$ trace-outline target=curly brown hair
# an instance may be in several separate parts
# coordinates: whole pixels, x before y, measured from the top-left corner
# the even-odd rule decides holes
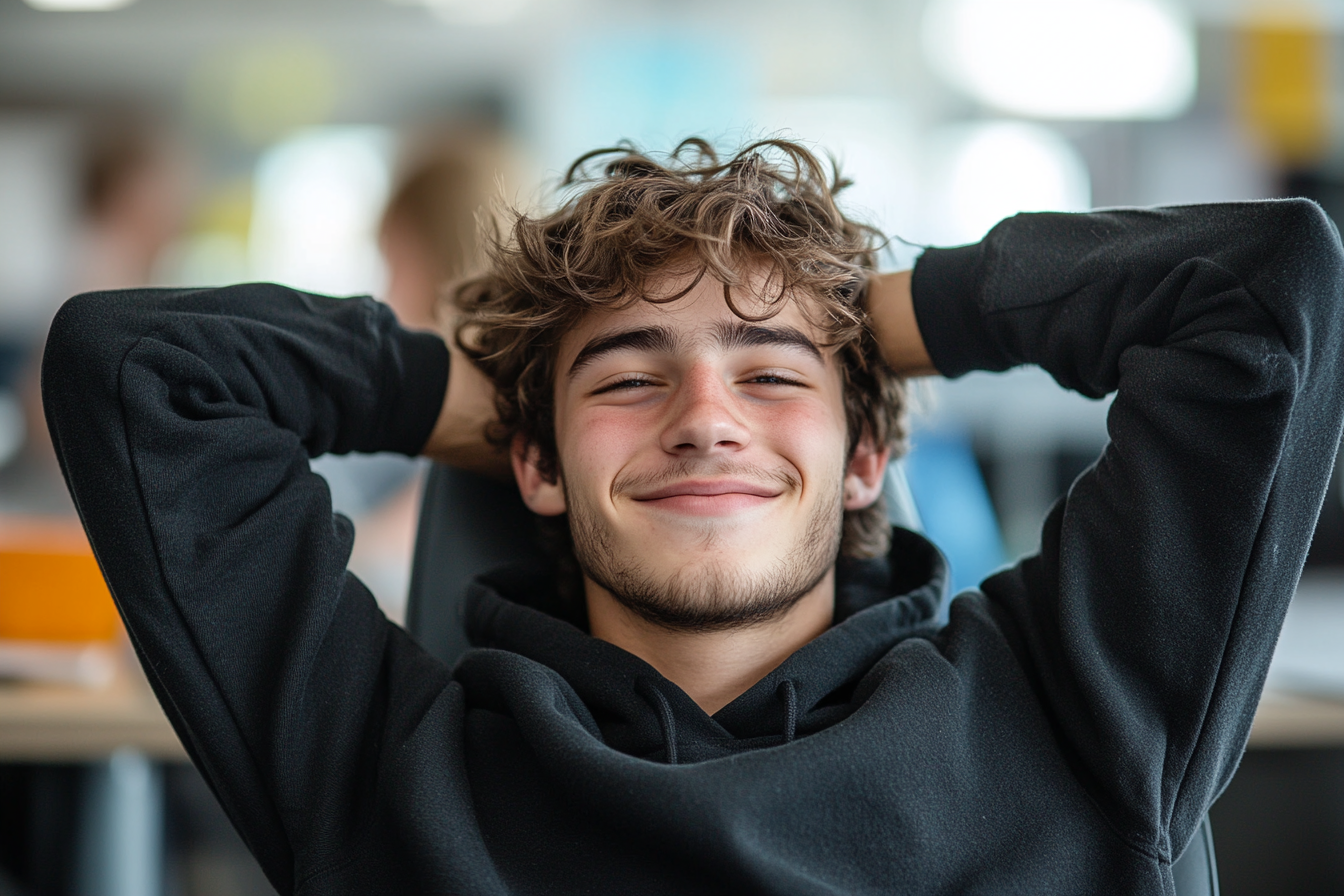
[[[835,196],[851,182],[797,142],[775,139],[753,142],[724,162],[706,141],[690,138],[660,162],[628,145],[593,151],[576,160],[561,185],[574,193],[553,212],[535,218],[515,211],[508,234],[487,239],[488,273],[459,283],[450,295],[460,314],[455,337],[460,348],[495,384],[498,421],[487,435],[494,444],[509,445],[518,435],[537,450],[539,470],[553,481],[558,471],[553,402],[558,350],[562,337],[593,309],[618,309],[636,301],[673,302],[687,294],[702,276],[722,281],[725,301],[739,318],[766,320],[801,295],[817,300],[798,305],[836,350],[841,372],[850,452],[865,434],[899,452],[905,447],[904,382],[882,361],[863,303],[882,238],[878,230],[845,217]],[[875,557],[886,551],[890,530],[880,501],[872,508],[845,512],[840,554],[850,557]],[[654,278],[690,270],[692,284],[671,295],[650,296],[646,288]],[[753,305],[765,311],[749,316],[737,301],[762,263],[768,273],[765,286],[751,289]]]

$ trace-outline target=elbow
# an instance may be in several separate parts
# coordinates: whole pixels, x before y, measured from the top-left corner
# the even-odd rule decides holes
[[[44,392],[50,375],[67,366],[66,358],[88,358],[90,354],[97,352],[98,341],[97,334],[100,312],[97,294],[85,293],[67,300],[58,310],[52,321],[46,338],[42,366]]]
[[[118,334],[121,329],[117,321],[116,306],[121,304],[105,293],[89,293],[76,296],[65,302],[57,312],[49,329],[43,353],[41,369],[41,388],[45,407],[49,418],[73,401],[77,405],[92,400],[98,393],[98,382],[107,378],[105,373],[114,369],[126,343]]]
[[[1290,266],[1284,269],[1285,278],[1299,295],[1296,305],[1301,316],[1300,331],[1303,335],[1299,358],[1303,363],[1300,368],[1304,381],[1314,382],[1331,395],[1330,403],[1338,404],[1342,397],[1337,385],[1344,372],[1344,256],[1338,228],[1317,203],[1303,199],[1285,201],[1291,210],[1285,236],[1293,244],[1285,248]]]
[[[1273,215],[1269,233],[1260,234],[1281,258],[1280,272],[1296,283],[1297,288],[1310,290],[1336,300],[1322,304],[1338,306],[1338,298],[1344,290],[1344,250],[1337,227],[1316,202],[1301,197],[1265,203]]]
[[[1288,212],[1290,220],[1302,235],[1303,240],[1322,250],[1331,250],[1338,254],[1341,243],[1339,230],[1321,206],[1315,201],[1300,197],[1280,201]]]
[[[1260,243],[1263,264],[1250,287],[1262,297],[1277,293],[1290,300],[1276,316],[1290,346],[1297,345],[1295,353],[1319,360],[1344,354],[1344,252],[1337,227],[1316,202],[1299,198],[1260,203],[1270,219],[1261,222],[1254,236]]]

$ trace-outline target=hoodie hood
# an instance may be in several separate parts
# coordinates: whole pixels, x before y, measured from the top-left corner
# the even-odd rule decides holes
[[[468,592],[465,613],[468,638],[475,647],[512,652],[551,669],[575,692],[570,711],[578,701],[591,715],[583,724],[600,731],[606,745],[629,755],[665,762],[694,762],[790,741],[834,725],[855,711],[869,695],[863,679],[878,660],[904,638],[933,631],[948,585],[947,563],[932,543],[917,533],[896,528],[888,557],[859,561],[842,558],[838,565],[835,623],[712,717],[649,664],[615,645],[591,637],[578,626],[546,611],[560,606],[552,575],[535,567],[510,566],[480,577]],[[454,673],[470,694],[484,684],[490,692],[508,684],[478,680],[498,668],[474,650],[464,656]]]

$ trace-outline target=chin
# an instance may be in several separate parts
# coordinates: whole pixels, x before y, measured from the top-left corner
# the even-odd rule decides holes
[[[664,628],[689,632],[720,631],[767,623],[785,614],[817,586],[834,565],[837,539],[795,539],[791,542],[780,537],[777,530],[772,535],[752,537],[755,533],[734,533],[733,544],[706,545],[704,541],[672,547],[666,538],[656,541],[641,540],[637,545],[587,539],[581,535],[575,540],[576,554],[586,577],[639,617]]]
[[[669,583],[671,589],[684,594],[711,593],[721,595],[726,599],[735,590],[753,590],[753,584],[773,578],[777,571],[789,565],[787,558],[772,555],[766,556],[729,549],[706,551],[685,550],[660,552],[656,557],[646,552],[638,565],[645,579]]]
[[[701,558],[701,562],[682,565],[667,571],[648,565],[610,565],[586,570],[588,577],[601,586],[619,603],[646,621],[666,629],[687,632],[723,631],[769,623],[784,615],[815,587],[827,570],[806,571],[779,560],[759,570],[745,568],[739,564]]]
[[[842,514],[838,489],[834,501],[789,510],[771,503],[738,513],[702,515],[646,507],[609,516],[580,501],[570,501],[569,520],[576,558],[588,579],[642,618],[664,627],[687,631],[721,630],[764,623],[782,616],[817,585],[834,565],[839,547]]]

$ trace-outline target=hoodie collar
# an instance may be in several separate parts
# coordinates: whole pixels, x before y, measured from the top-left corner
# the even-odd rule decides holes
[[[544,610],[558,607],[553,577],[538,569],[519,566],[498,569],[476,580],[467,594],[466,621],[468,636],[474,646],[512,651],[558,672],[590,710],[608,745],[625,753],[674,761],[696,761],[748,748],[782,742],[833,725],[857,709],[867,695],[861,679],[892,646],[912,634],[932,630],[947,587],[947,563],[935,547],[920,534],[896,528],[888,557],[861,561],[842,559],[838,565],[835,623],[711,718],[680,689],[641,659]]]

